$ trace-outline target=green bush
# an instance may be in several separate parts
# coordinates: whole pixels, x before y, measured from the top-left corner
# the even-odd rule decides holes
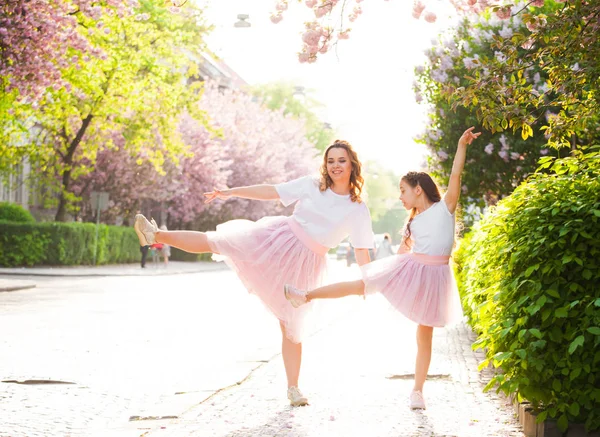
[[[27,223],[31,223],[35,222],[35,220],[31,213],[20,205],[18,204],[6,202],[0,202],[0,220],[18,222]]]
[[[28,266],[44,264],[49,265],[93,265],[94,250],[96,231],[96,225],[91,223],[19,223],[8,221],[0,221],[0,266],[10,267],[17,266]],[[98,248],[96,256],[96,264],[124,263],[139,261],[140,257],[139,244],[134,230],[129,227],[124,227],[100,225],[98,235]]]
[[[174,261],[209,261],[213,258],[211,253],[201,253],[203,254],[189,253],[184,251],[173,247],[171,247],[171,254],[170,259]]]
[[[563,431],[570,422],[584,422],[588,430],[600,429],[600,153],[596,152],[560,160],[543,159],[542,168],[553,173],[534,175],[487,213],[463,241],[455,254],[456,274],[466,315],[479,337],[476,346],[487,348],[487,359],[480,366],[491,364],[501,369],[488,385],[528,400],[540,414],[538,420],[554,419]]]

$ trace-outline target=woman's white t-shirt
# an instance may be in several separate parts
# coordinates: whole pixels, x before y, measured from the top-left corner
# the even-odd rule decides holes
[[[322,245],[330,248],[335,247],[345,238],[349,236],[351,244],[356,248],[374,248],[374,239],[369,209],[364,202],[352,202],[349,195],[338,195],[330,189],[320,192],[318,180],[310,175],[275,186],[284,207],[296,202],[293,217],[314,240]]]
[[[444,199],[437,202],[421,213],[415,216],[410,225],[411,234],[411,238],[413,242],[412,251],[416,253],[439,256],[450,256],[454,245],[455,227],[455,216],[449,211]]]

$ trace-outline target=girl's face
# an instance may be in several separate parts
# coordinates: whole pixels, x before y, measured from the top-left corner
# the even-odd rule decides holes
[[[400,199],[404,206],[407,211],[415,207],[419,198],[422,193],[422,188],[418,185],[415,187],[413,187],[408,183],[401,179],[400,186]]]
[[[352,164],[346,149],[339,147],[334,147],[329,150],[327,156],[327,171],[329,176],[335,184],[349,184],[352,168]]]

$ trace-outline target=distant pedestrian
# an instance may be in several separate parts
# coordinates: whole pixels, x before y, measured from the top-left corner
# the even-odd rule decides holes
[[[389,234],[387,232],[384,236],[384,238],[377,249],[376,255],[375,257],[377,260],[382,259],[389,256],[394,255],[394,253],[391,242],[391,238]]]
[[[142,244],[144,245],[140,245],[141,259],[141,268],[145,268],[146,266],[146,262],[148,253],[151,245],[149,244]],[[136,216],[140,214],[142,212],[138,210]]]
[[[170,245],[163,243],[160,252],[163,257],[164,261],[165,267],[168,267],[169,259],[171,255]],[[166,226],[166,225],[163,224],[160,228],[161,231],[166,231],[168,230]]]

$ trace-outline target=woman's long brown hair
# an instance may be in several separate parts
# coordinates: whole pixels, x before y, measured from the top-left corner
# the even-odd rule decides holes
[[[350,197],[353,202],[362,202],[361,196],[364,179],[362,176],[362,165],[358,158],[357,154],[352,147],[347,141],[337,140],[327,148],[324,154],[323,161],[320,171],[320,191],[325,191],[334,184],[327,171],[327,161],[329,151],[333,148],[342,148],[347,152],[352,165],[350,180]]]

